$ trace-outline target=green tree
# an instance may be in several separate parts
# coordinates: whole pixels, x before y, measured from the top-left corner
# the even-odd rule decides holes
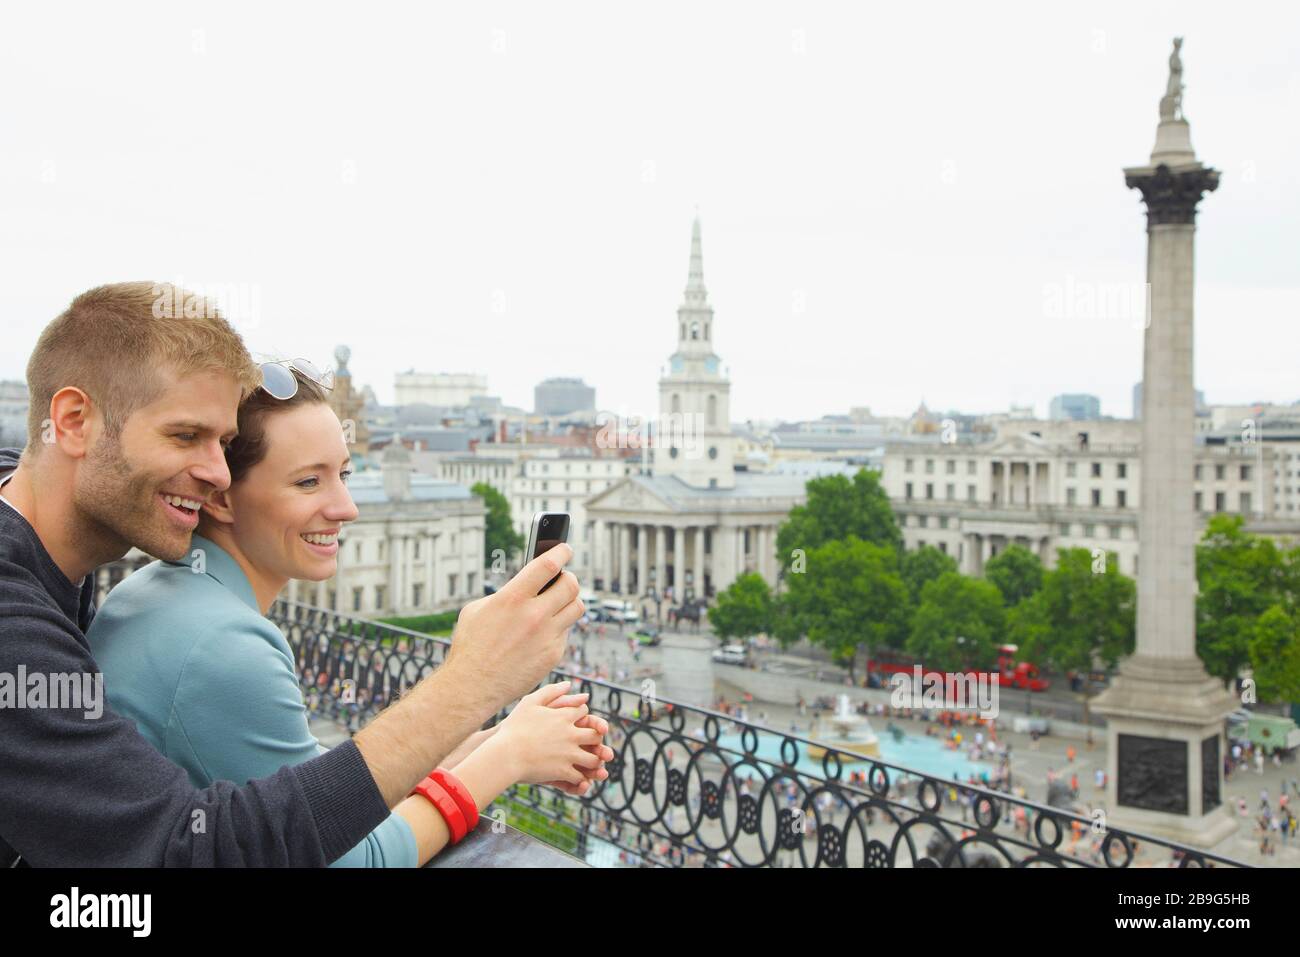
[[[900,647],[906,639],[908,620],[908,594],[898,571],[897,551],[890,545],[875,544],[852,537],[842,541],[832,540],[808,552],[806,571],[788,575],[789,589],[781,598],[777,634],[784,642],[793,630],[807,636],[808,640],[829,650],[835,661],[847,667],[853,679],[858,648],[865,647],[869,654],[881,647]]]
[[[526,544],[523,536],[514,529],[509,504],[504,495],[490,485],[479,482],[471,487],[471,493],[483,499],[487,510],[485,521],[485,548],[484,555],[485,567],[490,567],[499,549],[508,563],[515,554],[522,552]]]
[[[1249,653],[1259,701],[1272,703],[1300,701],[1300,622],[1280,604],[1275,604],[1258,617],[1255,627],[1255,632],[1249,644]]]
[[[714,632],[719,639],[742,638],[771,631],[773,615],[773,600],[768,584],[760,574],[748,573],[740,576],[729,586],[717,595],[715,606],[708,609],[707,615]]]
[[[958,567],[955,559],[931,545],[926,545],[914,550],[904,552],[900,561],[900,574],[907,587],[913,606],[919,605],[922,589],[929,582],[948,572],[956,572]]]
[[[984,577],[998,588],[1007,607],[1015,606],[1038,591],[1042,585],[1044,570],[1042,562],[1035,553],[1020,545],[1011,545],[985,563]]]
[[[886,494],[875,471],[861,469],[851,478],[841,474],[814,478],[806,483],[806,503],[793,508],[777,532],[777,561],[787,577],[800,571],[791,567],[797,549],[806,557],[813,550],[831,541],[855,537],[863,541],[899,550],[902,544],[902,536]]]
[[[914,615],[907,650],[931,668],[947,672],[960,672],[973,668],[987,668],[995,664],[998,646],[1002,640],[1005,624],[1003,598],[997,588],[989,582],[964,576],[953,569],[926,583],[921,590],[919,604]]]
[[[1275,604],[1295,599],[1288,587],[1294,579],[1292,569],[1271,539],[1246,533],[1242,516],[1221,514],[1211,518],[1196,552],[1198,589],[1197,604],[1197,650],[1207,670],[1229,684],[1250,660],[1249,644],[1256,636],[1259,617]]]
[[[770,634],[775,637],[783,648],[788,648],[806,635],[807,629],[788,593],[774,596]]]
[[[1011,610],[1008,620],[1010,638],[1019,646],[1018,657],[1058,670],[1088,670],[1096,656],[1111,666],[1134,650],[1136,590],[1133,580],[1119,572],[1116,554],[1107,552],[1103,563],[1085,548],[1058,549],[1057,567],[1044,573],[1042,588]]]

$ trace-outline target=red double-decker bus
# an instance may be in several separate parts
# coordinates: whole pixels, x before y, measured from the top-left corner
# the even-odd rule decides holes
[[[1035,691],[1046,691],[1050,685],[1050,680],[1043,676],[1037,665],[1032,662],[1016,661],[1017,645],[1005,644],[998,647],[997,672],[999,687]],[[886,650],[867,660],[867,671],[886,676],[897,673],[912,674],[917,664],[921,665],[923,675],[938,674],[914,659],[900,652]]]

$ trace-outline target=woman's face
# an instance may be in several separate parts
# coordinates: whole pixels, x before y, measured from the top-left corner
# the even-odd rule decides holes
[[[234,521],[231,531],[238,547],[254,566],[270,576],[311,581],[327,580],[336,573],[339,532],[343,523],[356,519],[358,512],[346,487],[346,477],[351,474],[350,459],[340,422],[331,408],[323,403],[309,403],[266,416],[264,426],[267,454],[230,488],[229,495]]]

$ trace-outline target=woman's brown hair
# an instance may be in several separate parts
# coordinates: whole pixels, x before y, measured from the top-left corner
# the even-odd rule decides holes
[[[269,415],[288,411],[302,405],[328,402],[326,390],[295,369],[290,368],[297,382],[297,392],[290,399],[278,399],[259,386],[243,402],[238,411],[238,433],[227,449],[226,461],[231,474],[232,484],[239,481],[257,464],[265,458],[267,452],[265,421]]]

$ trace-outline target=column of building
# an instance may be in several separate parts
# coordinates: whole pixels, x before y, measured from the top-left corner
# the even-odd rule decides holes
[[[673,530],[673,591],[674,603],[678,604],[682,601],[685,591],[685,574],[686,570],[685,549],[687,530],[687,525],[676,525]]]

